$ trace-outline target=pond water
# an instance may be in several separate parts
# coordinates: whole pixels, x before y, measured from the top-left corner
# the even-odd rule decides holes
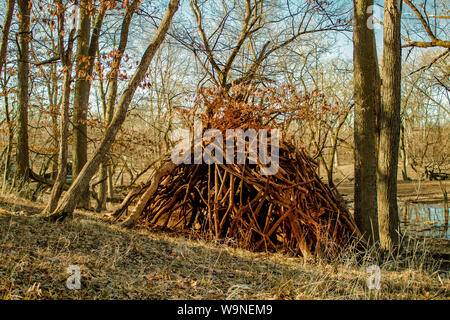
[[[403,203],[399,203],[399,213],[401,225],[401,229],[407,233],[423,237],[439,238],[450,239],[450,230],[448,222],[450,210],[448,210],[446,214],[444,204],[420,203],[405,202]]]
[[[447,215],[445,213],[445,207],[443,203],[427,203],[405,202],[399,202],[398,204],[400,221],[401,225],[401,230],[406,233],[413,236],[446,239],[450,240],[450,228],[449,224],[450,208],[448,208]],[[353,208],[353,201],[347,205]]]

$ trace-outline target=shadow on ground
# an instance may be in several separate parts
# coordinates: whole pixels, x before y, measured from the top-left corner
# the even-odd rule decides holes
[[[78,211],[74,219],[59,223],[51,223],[35,216],[42,208],[25,203],[12,203],[0,197],[0,206],[5,209],[0,211],[0,299],[356,299],[379,298],[383,299],[446,298],[450,296],[448,273],[429,274],[421,270],[383,271],[382,290],[376,293],[367,289],[366,282],[367,278],[366,265],[361,266],[353,265],[351,259],[334,263],[307,263],[300,259],[281,254],[254,253],[222,243],[188,239],[171,234],[140,229],[126,230],[111,223],[101,215]],[[73,265],[80,266],[82,286],[80,290],[70,290],[65,286],[68,278],[67,268]]]

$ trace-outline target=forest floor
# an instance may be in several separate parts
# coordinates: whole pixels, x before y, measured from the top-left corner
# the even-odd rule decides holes
[[[0,196],[0,299],[450,299],[450,270],[439,268],[439,263],[431,259],[429,252],[420,253],[421,243],[416,243],[411,254],[400,259],[388,259],[381,263],[381,290],[369,290],[367,286],[368,277],[367,267],[375,263],[369,254],[359,263],[351,252],[338,261],[308,261],[283,253],[257,253],[237,248],[222,241],[208,241],[170,233],[137,228],[130,230],[123,229],[111,222],[106,214],[98,214],[86,211],[76,211],[74,218],[61,223],[52,223],[35,216],[44,205],[9,196]],[[67,268],[72,265],[80,266],[81,274],[81,290],[71,290],[66,287],[68,277]]]

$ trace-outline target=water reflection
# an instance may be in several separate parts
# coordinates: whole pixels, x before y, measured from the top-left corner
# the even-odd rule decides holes
[[[450,239],[449,224],[448,226],[449,210],[445,213],[445,208],[443,204],[418,203],[409,202],[399,203],[399,210],[401,226],[401,230],[411,235],[423,237],[439,238]]]
[[[450,239],[450,230],[449,221],[450,207],[445,213],[445,207],[443,203],[426,203],[408,202],[398,202],[400,223],[401,223],[401,231],[411,236]],[[353,207],[354,203],[350,202],[347,206]]]

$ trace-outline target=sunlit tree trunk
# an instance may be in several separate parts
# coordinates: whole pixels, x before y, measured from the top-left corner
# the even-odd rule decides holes
[[[354,99],[355,103],[354,116],[354,137],[355,145],[354,156],[355,168],[354,213],[357,225],[364,237],[371,242],[378,240],[377,196],[376,177],[376,124],[377,94],[379,94],[377,83],[377,57],[375,48],[375,38],[373,29],[368,27],[368,22],[371,15],[368,11],[368,7],[373,5],[373,0],[354,0],[354,19],[353,24],[354,30],[353,34],[354,52],[353,60],[354,64]]]
[[[378,195],[378,210],[381,247],[386,250],[390,250],[399,242],[399,221],[397,199],[397,182],[400,129],[401,91],[401,40],[400,36],[402,4],[402,0],[384,0],[384,7],[383,35],[384,41],[382,72],[383,85],[382,88],[382,105],[380,121],[380,139],[378,161],[377,181]]]
[[[90,0],[81,0],[80,5],[80,12],[79,29],[77,39],[76,62],[76,80],[74,98],[73,125],[73,134],[72,157],[73,157],[72,170],[73,180],[77,177],[87,160],[87,118],[89,99],[89,89],[90,85],[88,75],[89,64],[90,60],[88,59],[89,53],[90,31],[91,27],[90,20]],[[79,201],[79,206],[83,208],[89,208],[90,196],[89,189],[81,190],[82,194]]]

